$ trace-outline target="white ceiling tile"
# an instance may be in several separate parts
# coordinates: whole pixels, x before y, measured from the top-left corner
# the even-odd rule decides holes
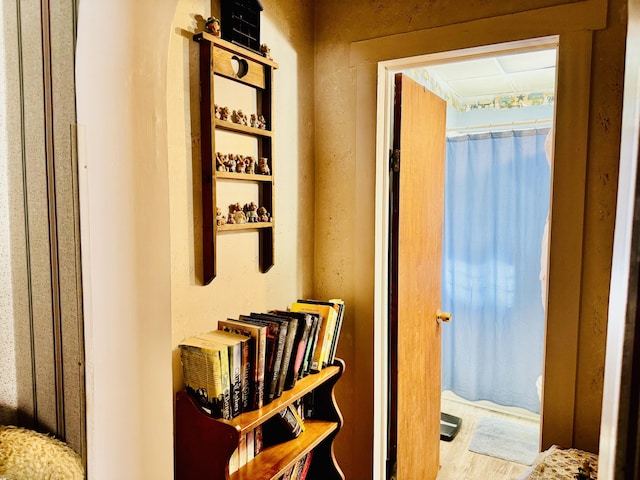
[[[449,85],[456,94],[462,97],[473,97],[497,94],[506,94],[512,92],[513,88],[509,80],[506,76],[491,76],[489,77],[482,77],[470,79],[458,80],[449,82]]]
[[[556,72],[555,74],[555,68],[546,68],[546,69],[515,73],[509,75],[514,86],[518,92],[533,92],[550,91],[554,90]]]
[[[481,59],[458,62],[439,65],[428,68],[428,71],[434,73],[440,78],[446,82],[455,80],[489,76],[492,75],[498,75],[504,73],[495,58],[485,58]]]
[[[481,58],[431,66],[425,69],[429,74],[440,86],[441,90],[446,92],[450,91],[462,103],[475,101],[479,98],[495,97],[528,93],[553,91],[555,83],[556,50],[552,49],[494,57]]]
[[[497,60],[506,73],[518,72],[522,72],[552,67],[556,66],[556,49],[544,50],[498,57]]]

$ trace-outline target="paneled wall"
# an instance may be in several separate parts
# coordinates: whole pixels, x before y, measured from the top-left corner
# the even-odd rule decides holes
[[[4,361],[0,394],[0,420],[52,433],[65,440],[78,452],[85,453],[84,357],[82,315],[75,125],[74,63],[76,3],[68,0],[10,0],[0,3],[2,64],[0,79],[0,183],[3,187],[0,202],[0,240],[3,254],[0,263],[3,282],[0,352]]]

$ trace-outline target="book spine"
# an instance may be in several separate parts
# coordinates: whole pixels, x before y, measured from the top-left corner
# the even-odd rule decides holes
[[[307,345],[303,362],[299,376],[300,379],[309,374],[310,370],[313,352],[317,339],[317,328],[318,320],[317,316],[311,315],[311,326],[309,332],[309,336],[307,341]]]
[[[296,480],[305,480],[309,471],[312,459],[313,451],[312,449],[306,456],[303,466],[301,470],[300,474]]]
[[[276,397],[279,397],[283,393],[286,379],[288,374],[293,353],[294,342],[296,337],[297,332],[298,320],[294,318],[290,318],[288,321],[287,332],[283,354],[283,357],[276,389]]]
[[[304,430],[304,425],[294,408],[288,406],[277,413],[276,417],[280,419],[280,423],[284,428],[287,433],[293,438],[297,438]]]
[[[248,411],[251,409],[258,408],[253,405],[254,391],[256,387],[257,377],[255,349],[256,344],[255,331],[250,330],[237,325],[235,320],[228,321],[222,320],[218,322],[218,329],[222,331],[229,332],[244,336],[248,339],[241,342],[242,360],[241,369],[242,379],[241,377],[242,391],[242,411]]]
[[[310,322],[310,320],[307,316],[302,323],[297,328],[302,331],[301,335],[298,340],[298,344],[294,343],[294,348],[295,354],[288,371],[285,383],[285,389],[290,389],[294,387],[299,376],[302,366],[308,341]]]
[[[322,316],[318,316],[318,324],[316,334],[314,341],[314,346],[312,354],[312,358],[310,364],[309,369],[311,373],[318,373],[321,369],[321,364],[322,342],[325,336],[326,330],[326,321]]]
[[[262,425],[258,425],[254,430],[254,458],[262,452],[264,446],[263,441],[263,429]]]
[[[247,454],[246,435],[240,435],[238,443],[238,468],[242,468],[247,462]]]
[[[229,357],[229,365],[231,388],[231,413],[233,419],[242,412],[242,364],[241,366],[242,359],[241,344],[239,342],[228,347]]]
[[[231,388],[230,375],[229,360],[228,349],[226,350],[221,350],[220,355],[221,375],[223,395],[222,410],[222,418],[228,420],[232,419],[231,400]]]
[[[332,340],[330,352],[328,362],[329,365],[333,365],[335,358],[342,325],[343,321],[344,313],[344,304],[342,300],[338,299],[331,299],[330,302],[335,303],[338,307],[338,313],[334,330],[333,340]]]
[[[271,372],[270,382],[268,396],[268,402],[271,402],[275,397],[276,399],[277,384],[279,377],[284,351],[287,332],[286,324],[282,324],[278,330],[277,335],[277,340],[275,346],[275,356],[273,365],[273,369]]]
[[[252,339],[250,337],[240,343],[241,357],[241,387],[242,411],[249,411],[252,405],[251,396],[252,376],[253,364],[251,348]]]
[[[254,459],[255,457],[255,430],[250,430],[246,435],[247,460],[247,463]]]
[[[328,365],[328,360],[336,322],[336,318],[337,314],[336,310],[331,306],[328,311],[329,312],[325,321],[327,322],[327,326],[325,330],[325,337],[323,341],[321,355],[321,361],[322,369]]]
[[[262,408],[264,404],[264,385],[265,375],[266,353],[267,349],[266,340],[266,327],[261,327],[258,339],[256,346],[256,355],[257,369],[256,382],[254,394],[254,405],[256,409]]]

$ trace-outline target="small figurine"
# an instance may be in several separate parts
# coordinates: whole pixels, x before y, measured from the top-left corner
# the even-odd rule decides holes
[[[229,154],[227,157],[226,167],[226,171],[229,172],[235,172],[237,164],[236,160],[236,156],[233,154]]]
[[[247,156],[246,158],[245,156],[246,169],[246,173],[249,174],[255,174],[256,164],[256,160],[251,156]]]
[[[214,17],[210,17],[206,20],[205,25],[205,30],[213,35],[217,37],[220,37],[221,33],[221,28],[220,21],[216,18]]]
[[[271,53],[270,49],[267,44],[263,43],[260,47],[260,51],[267,59],[272,60]]]
[[[222,210],[220,208],[216,208],[216,225],[221,226],[221,225],[225,225],[227,222],[227,218],[222,214]]]
[[[218,105],[214,104],[214,114],[215,118],[220,119],[221,119],[221,109]]]
[[[270,169],[268,163],[268,159],[264,157],[260,157],[258,162],[257,169],[257,173],[265,175],[270,175]]]
[[[256,204],[254,202],[250,202],[250,203],[245,205],[244,210],[246,214],[247,222],[250,223],[256,223],[259,221],[259,217],[257,212],[258,208]]]
[[[266,121],[264,116],[262,115],[258,115],[256,126],[257,128],[262,129],[266,129]]]
[[[261,206],[263,207],[259,207],[258,211],[257,211],[260,223],[261,222],[269,222],[270,220],[268,212],[265,207]]]
[[[239,173],[245,173],[246,167],[246,162],[245,158],[241,155],[236,155],[236,172]]]
[[[239,110],[233,112],[232,119],[233,122],[241,125],[248,126],[248,120],[246,116],[243,111],[239,109]]]
[[[242,224],[247,223],[247,219],[245,214],[242,208],[239,203],[230,205],[229,209],[230,213],[229,216],[232,217],[233,221],[227,223]]]
[[[256,128],[257,128],[258,124],[258,119],[256,114],[254,113],[253,112],[250,116],[250,126]]]
[[[220,119],[224,121],[229,121],[230,113],[230,112],[229,108],[225,106],[220,109]]]
[[[227,160],[227,156],[218,152],[216,152],[216,170],[222,172],[226,172],[227,170],[226,164]]]

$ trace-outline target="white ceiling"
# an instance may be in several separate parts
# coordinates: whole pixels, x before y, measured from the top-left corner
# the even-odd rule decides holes
[[[555,83],[556,49],[493,57],[483,58],[438,65],[425,68],[429,75],[443,87],[462,99],[466,101],[480,97],[505,95],[538,92],[553,92]]]

